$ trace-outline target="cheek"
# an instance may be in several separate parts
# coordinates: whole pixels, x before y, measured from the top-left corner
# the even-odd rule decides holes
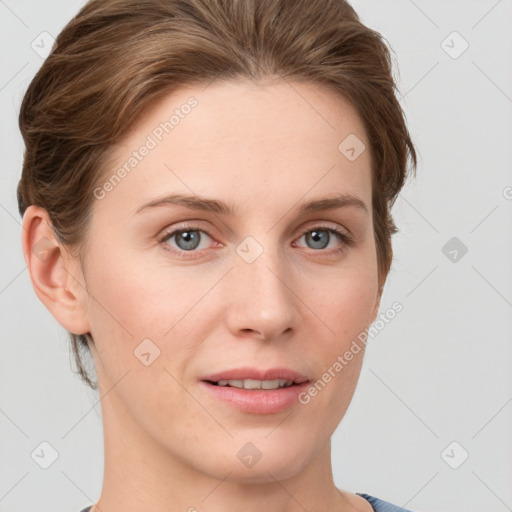
[[[365,333],[371,322],[377,301],[378,287],[376,261],[369,248],[368,252],[359,252],[351,258],[335,273],[331,273],[329,279],[321,279],[322,286],[314,285],[313,279],[304,282],[303,295],[307,289],[311,290],[308,299],[308,304],[317,316],[315,331],[322,341],[314,346],[318,359],[317,369],[319,373],[317,377],[326,383],[327,392],[321,391],[322,396],[318,402],[322,402],[326,410],[343,412],[348,405],[358,380],[365,351]],[[318,389],[324,389],[320,384]]]
[[[191,267],[162,268],[162,263],[148,264],[148,256],[143,260],[134,254],[129,258],[118,252],[110,251],[90,260],[88,278],[90,297],[88,314],[93,338],[96,342],[97,351],[105,376],[112,381],[119,379],[130,369],[133,377],[141,372],[141,383],[148,375],[162,384],[162,389],[166,389],[173,381],[163,368],[180,373],[182,368],[194,355],[201,340],[206,337],[209,325],[206,319],[205,303],[201,299],[219,278],[213,275],[200,276]],[[144,357],[152,363],[145,367],[142,361]],[[153,390],[155,382],[148,381]]]
[[[331,290],[330,296],[338,299],[332,300],[330,308],[335,332],[344,340],[347,341],[347,337],[351,339],[368,326],[375,305],[377,290],[377,283],[374,279],[369,280],[367,274],[361,273],[361,274],[348,277],[341,282],[338,290]]]
[[[99,258],[91,260],[87,279],[91,297],[89,311],[91,330],[96,348],[98,374],[107,389],[115,385],[117,393],[111,395],[111,400],[120,400],[114,408],[118,411],[129,411],[126,421],[143,416],[169,418],[178,410],[190,421],[202,413],[194,408],[194,401],[181,401],[182,390],[179,383],[182,379],[180,365],[186,363],[194,353],[195,347],[193,343],[194,333],[186,332],[190,327],[190,304],[196,303],[204,292],[200,287],[188,295],[181,290],[191,281],[175,272],[165,274],[162,269],[151,269],[134,258],[129,261],[112,252]],[[164,420],[159,427],[164,433],[170,428]]]
[[[317,375],[315,380],[303,399],[304,413],[308,417],[304,423],[312,430],[318,429],[330,435],[341,421],[353,397],[359,377],[365,352],[365,345],[360,336],[368,327],[374,308],[378,285],[372,268],[362,265],[338,273],[336,278],[331,279],[322,289],[316,288],[314,294],[310,297],[312,310],[317,311],[321,323],[312,333],[325,333],[320,336],[321,343],[315,344],[315,351]]]
[[[133,254],[129,257],[119,252],[111,251],[91,260],[88,283],[91,294],[91,314],[95,316],[93,320],[97,327],[108,325],[122,337],[135,339],[152,338],[161,338],[176,322],[184,313],[194,294],[190,292],[190,285],[184,277],[169,269],[165,270],[155,265],[148,265],[149,257],[144,260]]]
[[[331,274],[330,279],[323,279],[321,286],[312,282],[307,288],[312,291],[307,296],[307,302],[311,301],[311,308],[317,315],[319,320],[324,325],[326,334],[325,339],[331,339],[335,342],[325,345],[331,350],[340,350],[360,333],[366,329],[371,321],[377,299],[378,285],[376,272],[372,266],[361,265],[345,268],[335,274]]]

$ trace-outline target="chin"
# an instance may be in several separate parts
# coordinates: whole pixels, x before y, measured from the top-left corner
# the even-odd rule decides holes
[[[200,461],[203,471],[213,478],[221,480],[229,475],[228,479],[243,484],[275,483],[275,481],[285,480],[293,477],[302,471],[311,461],[314,456],[313,447],[310,443],[300,443],[291,436],[285,441],[276,437],[273,443],[270,438],[253,442],[245,440],[241,442],[237,441],[233,443],[234,447],[228,446],[220,453],[210,453],[210,464],[204,458]]]

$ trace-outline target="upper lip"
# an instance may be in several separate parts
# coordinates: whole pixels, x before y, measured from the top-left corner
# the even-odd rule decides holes
[[[280,368],[262,369],[245,367],[247,368],[236,368],[223,371],[205,376],[201,380],[206,381],[217,382],[221,380],[243,380],[247,379],[258,380],[272,380],[281,379],[289,381],[292,381],[297,384],[307,382],[309,379],[299,372],[286,368]]]

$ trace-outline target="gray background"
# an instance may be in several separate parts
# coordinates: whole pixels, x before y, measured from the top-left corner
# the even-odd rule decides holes
[[[382,313],[395,301],[401,301],[405,309],[370,341],[358,388],[350,408],[333,439],[333,460],[336,484],[348,490],[368,493],[417,511],[512,511],[512,314],[512,187],[512,63],[512,0],[414,0],[356,0],[352,2],[366,24],[382,33],[396,52],[397,78],[409,126],[420,155],[417,179],[409,182],[397,201],[393,214],[401,231],[394,239],[395,258],[382,301]],[[43,31],[55,36],[84,2],[72,1],[0,0],[0,97],[1,125],[0,220],[2,245],[0,271],[0,511],[76,511],[97,499],[102,488],[103,450],[99,396],[84,386],[71,371],[67,334],[35,296],[21,251],[21,228],[15,196],[23,150],[16,117],[23,93],[43,60],[31,46]],[[47,469],[42,469],[30,455],[45,440],[58,452],[58,459]],[[453,261],[452,247],[442,250],[453,236],[469,249]],[[466,40],[469,47],[460,56]]]

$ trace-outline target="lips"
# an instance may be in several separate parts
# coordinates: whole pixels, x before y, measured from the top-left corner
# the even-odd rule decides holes
[[[219,381],[240,380],[249,380],[270,381],[278,379],[290,381],[294,384],[301,384],[309,380],[305,375],[293,370],[285,368],[274,368],[266,370],[246,367],[248,368],[239,368],[228,370],[205,376],[200,380],[212,383],[218,383]]]
[[[247,368],[236,368],[206,375],[199,382],[201,389],[209,396],[241,412],[261,415],[276,414],[298,404],[298,397],[309,385],[309,379],[300,372],[287,368],[271,368],[266,370],[246,367]],[[287,382],[288,386],[271,389],[255,388],[248,389],[229,386],[229,380],[234,385],[240,386],[241,381],[274,381],[279,380]]]

